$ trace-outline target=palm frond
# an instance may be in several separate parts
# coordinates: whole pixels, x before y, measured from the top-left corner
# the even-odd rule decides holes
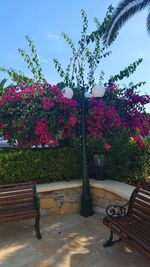
[[[147,18],[147,31],[150,35],[150,8],[149,11]]]
[[[124,0],[120,2],[120,3],[113,13],[111,23],[108,32],[105,33],[103,37],[103,40],[104,44],[111,44],[114,38],[114,37],[119,30],[128,20],[131,17],[145,8],[150,5],[150,0]]]
[[[4,78],[1,82],[0,80],[0,88],[4,88],[4,86],[7,81],[8,80]]]

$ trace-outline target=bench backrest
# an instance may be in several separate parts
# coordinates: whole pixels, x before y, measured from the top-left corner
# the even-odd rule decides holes
[[[20,183],[4,185],[0,185],[0,213],[3,212],[4,208],[6,210],[11,210],[11,208],[17,208],[17,209],[31,205],[34,205],[34,198],[36,191],[36,183],[34,182],[29,182],[25,183]]]
[[[139,186],[141,187],[136,188],[133,193],[130,200],[129,209],[129,214],[132,214],[137,220],[141,221],[141,227],[144,227],[145,229],[150,227],[150,190],[149,186],[143,186],[145,187]]]

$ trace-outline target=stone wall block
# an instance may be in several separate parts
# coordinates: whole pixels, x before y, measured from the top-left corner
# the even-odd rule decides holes
[[[104,190],[100,188],[92,188],[91,191],[92,195],[95,195],[99,197],[100,198],[104,198],[105,194],[105,190]]]
[[[52,208],[51,207],[50,212],[52,215],[57,214],[55,215],[60,215],[60,208],[58,207],[54,207],[56,208]]]
[[[58,191],[53,194],[52,195],[52,196],[55,200],[57,202],[61,202],[59,201],[64,202],[64,190],[60,190]]]
[[[41,198],[46,198],[51,196],[53,192],[52,191],[50,192],[41,192],[40,195]]]
[[[64,203],[60,209],[60,213],[61,215],[66,214],[72,213],[73,211],[72,204],[70,203]]]
[[[52,198],[41,198],[41,209],[44,208],[45,209],[53,207],[56,207],[56,201]]]
[[[118,197],[116,194],[108,191],[105,191],[104,194],[104,198],[109,200],[113,201],[117,198],[115,197]]]
[[[63,190],[58,190],[52,191],[52,197],[58,198],[56,197],[64,196],[64,193],[65,189],[61,189]]]
[[[72,209],[74,213],[78,213],[79,215],[80,211],[80,203],[73,203],[72,205]]]
[[[64,202],[68,202],[73,203],[78,202],[80,201],[81,193],[81,189],[76,189],[72,188],[74,189],[66,189],[64,193]]]
[[[96,204],[101,207],[104,208],[105,208],[110,204],[109,200],[103,199],[99,199],[97,203]]]

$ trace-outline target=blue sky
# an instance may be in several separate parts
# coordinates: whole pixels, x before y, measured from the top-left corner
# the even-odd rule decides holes
[[[21,48],[29,51],[25,36],[27,34],[32,37],[36,45],[37,50],[40,57],[44,75],[51,84],[55,84],[61,80],[58,75],[54,67],[53,58],[57,58],[65,68],[70,56],[70,50],[69,48],[63,39],[61,32],[65,32],[71,37],[73,41],[77,41],[80,37],[81,27],[81,11],[82,7],[88,14],[89,26],[89,33],[96,28],[92,19],[96,16],[102,21],[105,15],[108,6],[111,4],[115,7],[119,1],[117,0],[78,0],[74,1],[66,0],[13,0],[1,0],[0,31],[1,40],[0,45],[0,66],[3,66],[7,68],[12,67],[18,70],[20,70],[31,76],[27,69],[26,65],[17,50]],[[116,74],[122,69],[140,57],[143,57],[143,62],[138,68],[135,74],[123,82],[127,84],[131,81],[135,83],[142,81],[146,81],[148,83],[140,89],[141,93],[145,93],[150,94],[150,38],[146,31],[146,21],[147,9],[130,20],[121,30],[115,42],[111,47],[112,54],[100,64],[99,71],[104,70],[105,74],[105,82],[110,75]],[[0,79],[4,78],[5,74],[0,73]],[[147,109],[150,113],[150,104]]]

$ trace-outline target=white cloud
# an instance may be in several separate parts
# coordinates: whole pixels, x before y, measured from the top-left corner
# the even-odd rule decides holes
[[[48,32],[46,35],[47,38],[50,39],[59,40],[60,39],[59,35],[50,33]]]

